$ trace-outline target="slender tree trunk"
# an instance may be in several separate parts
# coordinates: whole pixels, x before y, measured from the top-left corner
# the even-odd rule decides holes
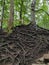
[[[31,4],[31,24],[35,26],[36,26],[35,17],[35,10],[36,0],[33,0]]]
[[[11,30],[12,26],[13,28],[14,16],[14,0],[10,0],[10,12],[9,16],[10,14],[8,24],[8,30]]]
[[[20,24],[23,24],[22,18],[23,20],[22,16],[23,6],[23,0],[21,0],[20,9]]]
[[[5,0],[2,0],[2,12],[1,23],[1,30],[2,28],[3,21],[4,15],[4,10],[5,4]]]

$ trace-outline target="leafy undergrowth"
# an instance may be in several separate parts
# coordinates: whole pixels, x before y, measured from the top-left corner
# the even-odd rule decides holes
[[[48,29],[49,31],[49,22],[48,21],[44,22],[46,21],[40,21],[42,22],[38,22],[37,24],[40,28],[41,27],[45,29]],[[3,27],[5,29],[7,29],[8,26],[6,25],[8,24],[7,20],[4,20],[2,28]],[[19,22],[21,21],[16,20],[18,21],[14,21],[14,27],[16,26],[20,26],[23,25]],[[28,21],[25,21],[23,24],[26,25],[27,25],[31,22]]]
[[[48,29],[49,31],[49,22],[47,20],[46,22],[44,21],[40,22],[39,22],[36,24],[40,27],[45,28],[43,29]]]
[[[5,29],[7,29],[8,25],[7,27],[8,21],[9,20],[4,20],[3,23],[2,27]],[[14,27],[17,26],[21,26],[23,24],[19,23],[21,22],[17,20],[15,21],[14,21],[13,25],[14,23]],[[23,22],[24,25],[27,25],[31,22],[28,21]]]

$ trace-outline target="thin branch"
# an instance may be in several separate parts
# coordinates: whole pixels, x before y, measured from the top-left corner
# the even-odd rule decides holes
[[[39,9],[34,11],[37,12],[41,10],[44,11],[49,17],[49,13],[47,12],[43,9]]]

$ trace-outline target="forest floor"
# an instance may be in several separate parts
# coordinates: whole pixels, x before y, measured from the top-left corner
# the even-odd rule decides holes
[[[43,54],[48,53],[49,51],[49,30],[44,29],[39,27],[37,27],[37,31],[34,26],[28,25],[27,26],[23,25],[22,26],[18,26],[14,28],[13,29],[12,34],[11,32],[8,36],[5,32],[2,31],[4,30],[0,30],[0,65],[32,65],[32,63],[36,63],[36,61],[35,60],[43,56]]]

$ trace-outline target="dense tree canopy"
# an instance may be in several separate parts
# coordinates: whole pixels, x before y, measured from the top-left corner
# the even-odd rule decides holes
[[[35,18],[36,19],[36,22],[40,26],[44,28],[49,29],[48,23],[49,24],[49,1],[48,0],[14,0],[14,20],[13,23],[14,23],[14,26],[21,25],[21,24],[25,24],[25,25],[29,24],[32,21],[32,19],[34,19]],[[2,23],[1,23],[3,28],[6,28],[7,27],[7,23],[9,21],[9,15],[10,15],[10,0],[0,0],[0,21],[2,21]],[[35,10],[34,13],[35,13],[35,17],[33,16],[33,14],[31,13],[31,4],[33,1],[36,1],[36,3],[35,3]],[[31,15],[32,14],[32,15]],[[33,18],[32,18],[33,17]]]

